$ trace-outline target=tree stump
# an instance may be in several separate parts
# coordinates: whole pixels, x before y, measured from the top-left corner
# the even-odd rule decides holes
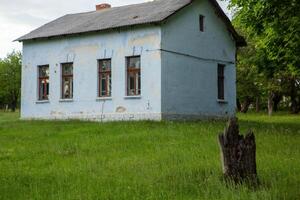
[[[255,137],[252,131],[248,132],[245,137],[239,134],[238,118],[231,118],[229,122],[228,126],[223,133],[219,135],[219,141],[220,145],[223,168],[223,172],[226,179],[233,180],[236,184],[245,181],[251,181],[251,183],[257,183],[258,181],[257,177],[256,160],[256,148]]]

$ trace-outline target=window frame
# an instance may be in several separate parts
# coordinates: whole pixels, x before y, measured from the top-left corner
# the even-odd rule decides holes
[[[224,101],[225,99],[225,71],[226,65],[224,64],[218,64],[217,71],[217,80],[218,96],[218,100]]]
[[[50,87],[50,68],[49,64],[44,64],[46,65],[38,65],[38,89],[37,87],[38,91],[38,101],[49,101]],[[44,67],[47,67],[49,72],[49,75],[47,76],[40,76],[40,69]],[[44,94],[41,94],[41,90],[40,89],[41,83],[43,80],[46,81],[48,81],[48,89],[47,87],[47,83],[44,83],[43,86],[44,90]],[[47,93],[48,91],[48,94],[45,94],[45,92]],[[47,88],[47,90],[44,89]]]
[[[142,69],[141,55],[136,55],[134,56],[127,56],[125,60],[126,64],[126,96],[129,97],[137,97],[141,96],[142,89],[141,85],[141,67]],[[134,94],[130,94],[129,89],[130,91],[129,84],[130,84],[128,78],[129,73],[134,73],[136,77],[136,73],[138,76],[138,81],[134,80]],[[130,62],[131,61],[129,60],[133,58],[139,58],[139,62],[140,62],[139,68],[135,68],[129,67]],[[136,84],[139,84],[137,90]],[[129,69],[130,68],[132,69]]]
[[[204,28],[205,16],[200,14],[199,17],[199,28],[200,32],[204,32],[205,26]]]
[[[61,92],[60,90],[61,95],[60,95],[62,100],[73,100],[74,95],[73,91],[74,93],[74,63],[72,62],[66,62],[68,63],[63,63],[59,64],[61,65]],[[70,98],[66,98],[64,92],[64,78],[69,78],[71,77],[72,79],[72,83],[70,95],[71,96]],[[64,65],[69,65],[71,64],[72,66],[72,74],[64,75],[63,71],[64,71],[63,69]]]
[[[97,62],[97,68],[98,82],[98,86],[97,97],[99,98],[103,98],[112,97],[112,60],[111,58],[108,58],[104,59],[98,59]],[[103,61],[110,61],[110,70],[108,70],[102,71],[102,66],[101,68],[100,63]],[[106,84],[106,95],[102,95],[102,74],[105,74],[106,80],[105,78]],[[110,89],[107,88],[111,87],[110,88]]]

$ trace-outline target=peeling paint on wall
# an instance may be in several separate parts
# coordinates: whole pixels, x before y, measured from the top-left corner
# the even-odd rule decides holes
[[[144,53],[144,49],[155,49],[160,47],[160,27],[147,26],[134,31],[130,30],[119,33],[117,32],[111,32],[66,38],[46,40],[24,43],[23,71],[22,80],[22,98],[21,115],[22,119],[78,119],[102,121],[116,120],[161,119],[161,115],[160,80],[153,79],[153,77],[160,77],[161,67],[161,61],[159,55],[155,54]],[[142,93],[142,97],[138,99],[126,99],[125,81],[126,83],[125,57],[133,54],[141,55],[142,67],[141,66]],[[112,95],[111,99],[101,99],[97,98],[98,83],[97,71],[98,73],[97,59],[112,58]],[[61,75],[60,64],[65,62],[73,62],[74,84],[74,100],[67,102],[60,101],[61,81]],[[50,68],[50,89],[49,102],[37,104],[37,66],[43,64],[49,64]],[[151,112],[146,108],[149,98],[151,101]],[[25,65],[29,67],[25,71]],[[150,44],[147,39],[151,39]],[[155,90],[155,96],[152,95]]]
[[[146,25],[120,31],[110,31],[93,34],[30,42],[24,42],[23,51],[21,119],[77,119],[99,121],[114,121],[180,119],[199,119],[215,117],[220,118],[231,116],[235,114],[236,89],[235,54],[236,49],[234,41],[230,37],[224,24],[215,14],[213,9],[208,1],[196,1],[193,5],[185,8],[169,19],[162,27],[151,25]],[[126,98],[126,56],[141,55],[141,95],[137,98]],[[97,59],[112,58],[112,98],[104,99],[98,98],[98,76]],[[64,62],[73,62],[74,84],[74,100],[66,102],[60,101],[61,81],[61,74],[60,65]],[[37,103],[37,65],[49,64],[50,68],[50,97],[49,102]],[[226,101],[221,103],[217,101],[217,63],[227,64],[225,69]],[[206,24],[204,33],[199,31],[199,14],[204,15]],[[173,52],[182,52],[177,55]],[[162,51],[164,49],[170,52]],[[204,59],[195,59],[197,57]]]
[[[116,112],[118,113],[122,113],[126,112],[126,108],[121,106],[120,106],[116,108]]]

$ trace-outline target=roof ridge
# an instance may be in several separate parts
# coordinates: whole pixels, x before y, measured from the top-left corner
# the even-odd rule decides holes
[[[155,3],[153,2],[166,1],[164,0],[152,0],[150,1],[145,2],[141,3],[138,3],[130,4],[119,6],[113,7],[106,9],[101,10],[99,11],[100,10],[96,11],[98,10],[89,11],[74,13],[70,13],[65,15],[73,15],[82,14],[95,13],[99,12],[108,11],[110,10],[122,8],[135,6],[139,5],[148,4]],[[171,1],[176,1],[174,0],[168,0]]]
[[[78,34],[91,32],[95,32],[118,28],[144,24],[159,23],[169,18],[187,6],[192,5],[190,4],[196,0],[153,0],[148,2],[125,5],[102,10],[103,11],[91,11],[78,13],[68,14],[51,21],[23,36],[14,41],[22,41],[47,38],[57,37]],[[217,13],[224,22],[237,41],[241,44],[245,43],[235,30],[230,21],[217,2],[217,0],[209,0],[215,8]]]

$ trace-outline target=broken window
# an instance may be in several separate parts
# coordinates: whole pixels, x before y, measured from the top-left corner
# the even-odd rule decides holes
[[[62,67],[62,99],[72,99],[73,97],[73,63],[65,63],[61,65]]]
[[[206,18],[202,15],[199,15],[199,27],[201,32],[204,32],[204,18]]]
[[[39,96],[39,100],[48,100],[49,96],[49,65],[45,65],[41,66],[38,66],[38,74],[39,76],[38,80]]]
[[[127,96],[139,96],[141,93],[141,67],[140,56],[135,56],[133,57],[127,57]]]
[[[104,59],[98,61],[98,96],[101,97],[110,97],[111,95],[111,59]]]
[[[218,98],[219,100],[223,100],[225,99],[224,94],[224,73],[225,65],[219,64],[218,65]]]

